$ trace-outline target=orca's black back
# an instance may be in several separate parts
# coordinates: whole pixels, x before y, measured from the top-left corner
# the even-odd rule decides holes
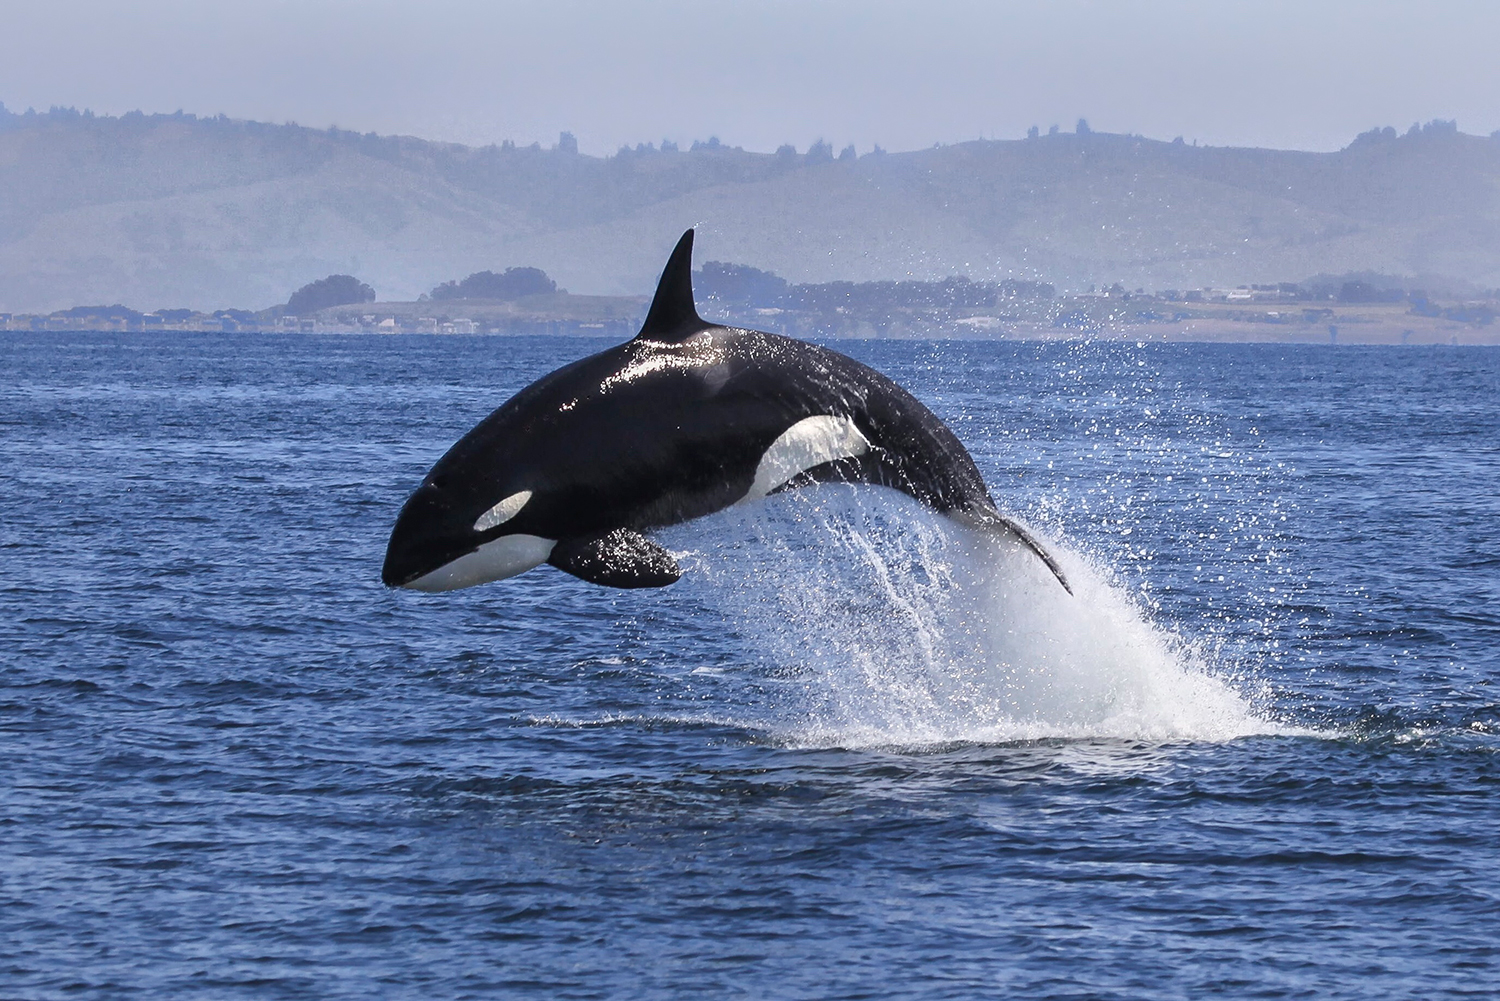
[[[874,448],[865,456],[812,471],[810,478],[880,483],[899,489],[939,511],[993,509],[982,479],[965,447],[927,408],[891,380],[855,360],[822,347],[763,332],[713,326],[687,341],[664,343],[638,339],[575,362],[525,388],[456,444],[432,471],[439,478],[447,467],[482,468],[481,455],[492,455],[497,479],[511,470],[525,470],[524,483],[470,482],[483,496],[504,496],[511,488],[531,490],[547,498],[516,519],[513,529],[555,538],[625,526],[641,529],[682,522],[723,508],[746,496],[761,457],[782,432],[806,417],[827,415],[851,418]]]

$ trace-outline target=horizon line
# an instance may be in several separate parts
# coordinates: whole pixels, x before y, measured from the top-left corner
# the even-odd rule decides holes
[[[856,148],[853,142],[841,147],[821,137],[799,152],[793,143],[783,143],[775,150],[748,149],[721,140],[717,135],[679,142],[668,137],[619,147],[615,152],[599,154],[580,152],[574,131],[561,130],[557,143],[546,147],[536,140],[524,144],[509,138],[481,145],[401,133],[360,132],[331,124],[322,128],[289,120],[280,123],[250,118],[236,118],[223,113],[202,115],[179,108],[173,112],[146,112],[138,108],[117,115],[55,104],[42,112],[29,105],[24,112],[13,111],[0,99],[0,132],[4,132],[4,119],[35,119],[52,118],[118,122],[136,118],[228,123],[294,129],[346,137],[406,140],[476,151],[492,149],[556,152],[604,160],[627,154],[690,152],[719,149],[759,156],[794,155],[804,157],[820,146],[832,153]],[[1395,139],[1439,133],[1483,140],[1500,140],[1500,129],[1486,135],[1459,131],[1457,120],[1437,118],[1412,123],[1404,132],[1391,125],[1377,125],[1352,137],[1347,144],[1333,151],[1268,146],[1200,144],[1196,138],[1189,141],[1181,134],[1169,140],[1131,132],[1114,132],[1092,129],[1084,116],[1069,130],[1052,123],[1045,132],[1034,124],[1024,136],[1009,138],[979,136],[909,149],[885,149],[875,142],[865,153],[854,153],[859,158],[874,155],[904,155],[975,143],[1022,143],[1046,139],[1104,137],[1207,149],[1233,149],[1329,156],[1347,150],[1363,139]]]

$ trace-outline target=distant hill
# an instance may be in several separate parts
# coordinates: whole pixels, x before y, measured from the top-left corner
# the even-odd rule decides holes
[[[833,159],[825,146],[806,153],[757,154],[712,143],[685,150],[640,147],[603,158],[579,155],[575,145],[486,148],[177,114],[98,117],[66,110],[18,115],[0,110],[0,311],[45,311],[95,301],[136,307],[263,308],[329,273],[354,275],[387,300],[404,300],[473,272],[537,266],[577,294],[648,294],[666,252],[684,227],[699,226],[699,258],[750,264],[796,282],[968,278],[1052,281],[1062,289],[1114,284],[1155,289],[1302,280],[1312,275],[1364,272],[1500,287],[1500,138],[1464,135],[1447,122],[1400,134],[1375,129],[1335,153],[1199,147],[1103,133],[973,142],[912,152]]]

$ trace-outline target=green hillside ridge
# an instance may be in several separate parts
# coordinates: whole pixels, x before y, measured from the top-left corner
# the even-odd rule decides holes
[[[912,152],[833,157],[830,148],[764,154],[708,143],[681,150],[641,146],[606,157],[580,155],[575,145],[473,148],[421,140],[186,115],[93,116],[65,110],[19,115],[0,110],[0,311],[45,312],[89,302],[260,309],[286,300],[288,291],[330,274],[356,275],[386,300],[407,301],[457,276],[520,266],[538,267],[575,293],[612,296],[649,294],[665,251],[684,228],[698,227],[700,258],[749,263],[799,283],[967,277],[975,281],[1040,280],[1078,291],[1093,285],[1177,289],[1302,280],[1308,275],[1371,271],[1488,288],[1500,286],[1500,137],[1475,137],[1441,121],[1408,133],[1373,129],[1336,153],[1202,147],[1099,132],[971,142]]]

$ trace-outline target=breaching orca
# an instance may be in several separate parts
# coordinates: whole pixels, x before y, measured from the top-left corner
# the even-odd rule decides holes
[[[1058,564],[1029,533],[997,510],[971,457],[952,431],[911,395],[877,371],[834,351],[778,335],[708,323],[697,315],[691,287],[692,230],[688,230],[669,258],[642,329],[635,339],[561,368],[528,386],[470,431],[441,458],[401,509],[389,542],[381,577],[388,586],[438,592],[506,578],[546,562],[587,581],[620,588],[665,587],[682,575],[673,555],[641,534],[792,487],[825,480],[890,486],[962,522],[1017,539],[1042,559],[1065,588],[1069,587]]]

